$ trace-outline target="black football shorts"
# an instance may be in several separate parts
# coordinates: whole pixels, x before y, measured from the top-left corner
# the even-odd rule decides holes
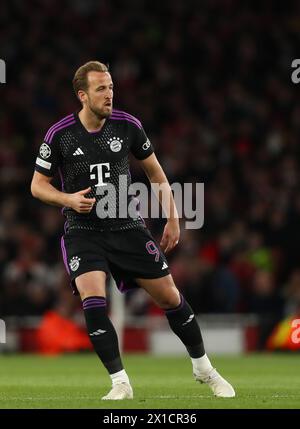
[[[65,235],[61,238],[61,245],[63,258],[66,269],[71,279],[71,283],[74,295],[78,295],[78,291],[76,287],[75,279],[82,274],[91,271],[103,271],[108,274],[111,273],[120,291],[123,292],[138,287],[134,279],[139,278],[151,279],[164,277],[169,274],[168,263],[161,249],[147,228],[141,226],[135,229],[120,231],[107,231],[103,232],[76,230],[67,231]]]

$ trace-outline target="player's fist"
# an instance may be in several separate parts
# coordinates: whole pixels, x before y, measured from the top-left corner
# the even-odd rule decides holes
[[[93,198],[86,198],[86,195],[91,191],[91,187],[85,189],[72,194],[68,194],[68,206],[72,208],[74,210],[79,213],[90,213],[97,199]]]

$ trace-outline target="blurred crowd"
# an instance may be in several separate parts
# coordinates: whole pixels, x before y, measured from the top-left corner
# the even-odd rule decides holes
[[[23,1],[11,0],[0,13],[1,55],[7,64],[7,84],[1,86],[0,146],[0,184],[2,196],[0,210],[0,310],[2,315],[39,315],[56,305],[57,299],[68,286],[60,252],[59,240],[62,230],[63,220],[59,209],[41,204],[30,196],[30,186],[36,151],[49,127],[62,117],[80,108],[72,90],[71,80],[75,70],[87,60],[96,59],[109,64],[115,85],[115,106],[137,116],[142,122],[170,182],[203,182],[205,186],[205,222],[201,230],[183,230],[179,246],[168,259],[177,285],[190,301],[195,312],[256,313],[266,320],[266,326],[284,315],[299,312],[300,298],[300,192],[299,188],[300,120],[299,89],[291,81],[291,62],[297,56],[300,28],[300,4],[287,1],[281,4],[268,1],[257,3],[228,0],[184,1],[176,0],[160,2],[144,0],[132,0],[128,4],[118,0]],[[157,238],[162,234],[162,222],[147,222]],[[132,175],[140,181],[141,171],[134,165]]]

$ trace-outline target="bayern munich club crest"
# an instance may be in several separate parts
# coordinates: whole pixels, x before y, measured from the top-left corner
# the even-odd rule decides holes
[[[72,257],[69,263],[70,268],[73,272],[77,270],[79,268],[80,260],[82,259],[76,256],[75,256],[73,257]]]
[[[114,152],[119,152],[122,148],[122,146],[123,140],[118,137],[112,137],[114,138],[110,138],[108,142],[107,142],[110,146],[111,151]]]
[[[51,154],[51,149],[49,145],[45,143],[43,143],[40,148],[40,149],[39,153],[42,158],[45,159],[49,158]]]

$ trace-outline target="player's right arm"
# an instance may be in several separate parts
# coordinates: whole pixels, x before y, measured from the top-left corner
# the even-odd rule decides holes
[[[61,158],[59,141],[55,132],[55,127],[51,127],[48,131],[39,149],[35,165],[35,170],[31,184],[31,192],[33,196],[48,204],[63,207],[69,207],[79,213],[89,213],[92,209],[95,202],[95,198],[86,198],[85,195],[89,193],[91,189],[89,188],[73,193],[68,193],[60,191],[53,186],[51,182],[57,171],[61,165]],[[53,136],[50,139],[49,136]]]
[[[95,198],[86,198],[85,195],[91,191],[91,187],[74,193],[68,193],[62,192],[56,189],[51,183],[53,178],[44,175],[37,171],[35,171],[32,179],[31,186],[31,192],[34,197],[48,204],[63,207],[70,207],[74,210],[79,213],[89,213],[92,209],[95,202]]]

